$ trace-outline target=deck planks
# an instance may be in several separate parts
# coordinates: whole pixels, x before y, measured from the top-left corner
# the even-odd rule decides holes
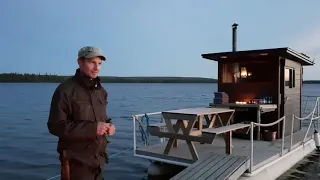
[[[222,179],[227,175],[229,176],[228,180],[236,179],[244,173],[249,167],[249,157],[241,157],[225,171],[219,176],[215,179]],[[241,168],[243,169],[238,169]]]
[[[219,179],[223,180],[229,177],[235,172],[239,169],[243,172],[237,173],[238,177],[239,176],[248,168],[247,165],[248,160],[249,162],[249,158],[244,156],[224,155],[214,153],[210,153],[208,156],[202,159],[197,161],[170,179],[171,180],[194,180],[215,179]],[[245,168],[241,168],[241,166],[245,166]]]
[[[192,165],[196,167],[192,169],[191,168],[189,172],[187,169],[186,169],[182,171],[171,179],[173,180],[180,179],[180,178],[185,177],[189,177],[198,172],[199,171],[203,171],[204,166],[205,166],[211,162],[215,162],[220,160],[222,157],[217,154],[213,154],[213,155],[197,161],[193,164]]]

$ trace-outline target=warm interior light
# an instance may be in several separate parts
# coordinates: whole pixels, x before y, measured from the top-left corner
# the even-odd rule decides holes
[[[220,56],[220,58],[227,58],[227,56]]]
[[[234,103],[239,104],[247,104],[247,102],[241,101],[237,101]]]
[[[246,67],[242,67],[241,70],[240,74],[241,78],[247,78],[247,71]]]
[[[252,72],[248,72],[247,76],[248,74],[248,76],[252,76]]]
[[[260,53],[261,56],[265,56],[269,54],[267,53]]]

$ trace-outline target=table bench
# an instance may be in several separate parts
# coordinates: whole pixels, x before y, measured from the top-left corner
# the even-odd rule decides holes
[[[246,128],[246,127],[250,127],[250,124],[245,124],[237,123],[239,124],[234,124],[221,127],[217,128],[209,128],[202,130],[202,133],[219,134],[232,131],[239,129]]]
[[[219,134],[225,133],[226,150],[226,154],[232,154],[232,131],[234,131],[236,130],[250,127],[250,124],[245,124],[237,123],[239,124],[235,124],[224,126],[217,128],[211,128],[203,129],[202,132],[202,136],[208,138],[212,138],[212,142],[214,141],[215,137]]]

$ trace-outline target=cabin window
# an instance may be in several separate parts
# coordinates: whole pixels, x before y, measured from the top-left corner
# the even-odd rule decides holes
[[[295,87],[295,70],[292,68],[290,68],[286,67],[285,70],[285,86],[289,88],[291,88]]]
[[[226,64],[223,64],[222,77],[222,83],[237,83],[239,78],[239,68],[238,63],[230,63]]]
[[[227,63],[223,63],[222,66],[222,71],[221,73],[222,77],[221,79],[222,83],[232,83],[253,82],[270,82],[277,77],[277,73],[276,68],[272,66],[274,64],[263,61],[258,61],[258,60],[254,62],[243,62]]]

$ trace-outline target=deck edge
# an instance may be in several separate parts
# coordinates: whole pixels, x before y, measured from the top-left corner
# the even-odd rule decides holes
[[[316,148],[313,137],[311,138],[302,145],[299,146],[293,149],[289,152],[283,156],[255,170],[251,173],[245,173],[238,179],[241,180],[256,180],[254,179],[265,180],[276,179],[288,170],[293,166],[300,161],[307,155],[313,152]]]

